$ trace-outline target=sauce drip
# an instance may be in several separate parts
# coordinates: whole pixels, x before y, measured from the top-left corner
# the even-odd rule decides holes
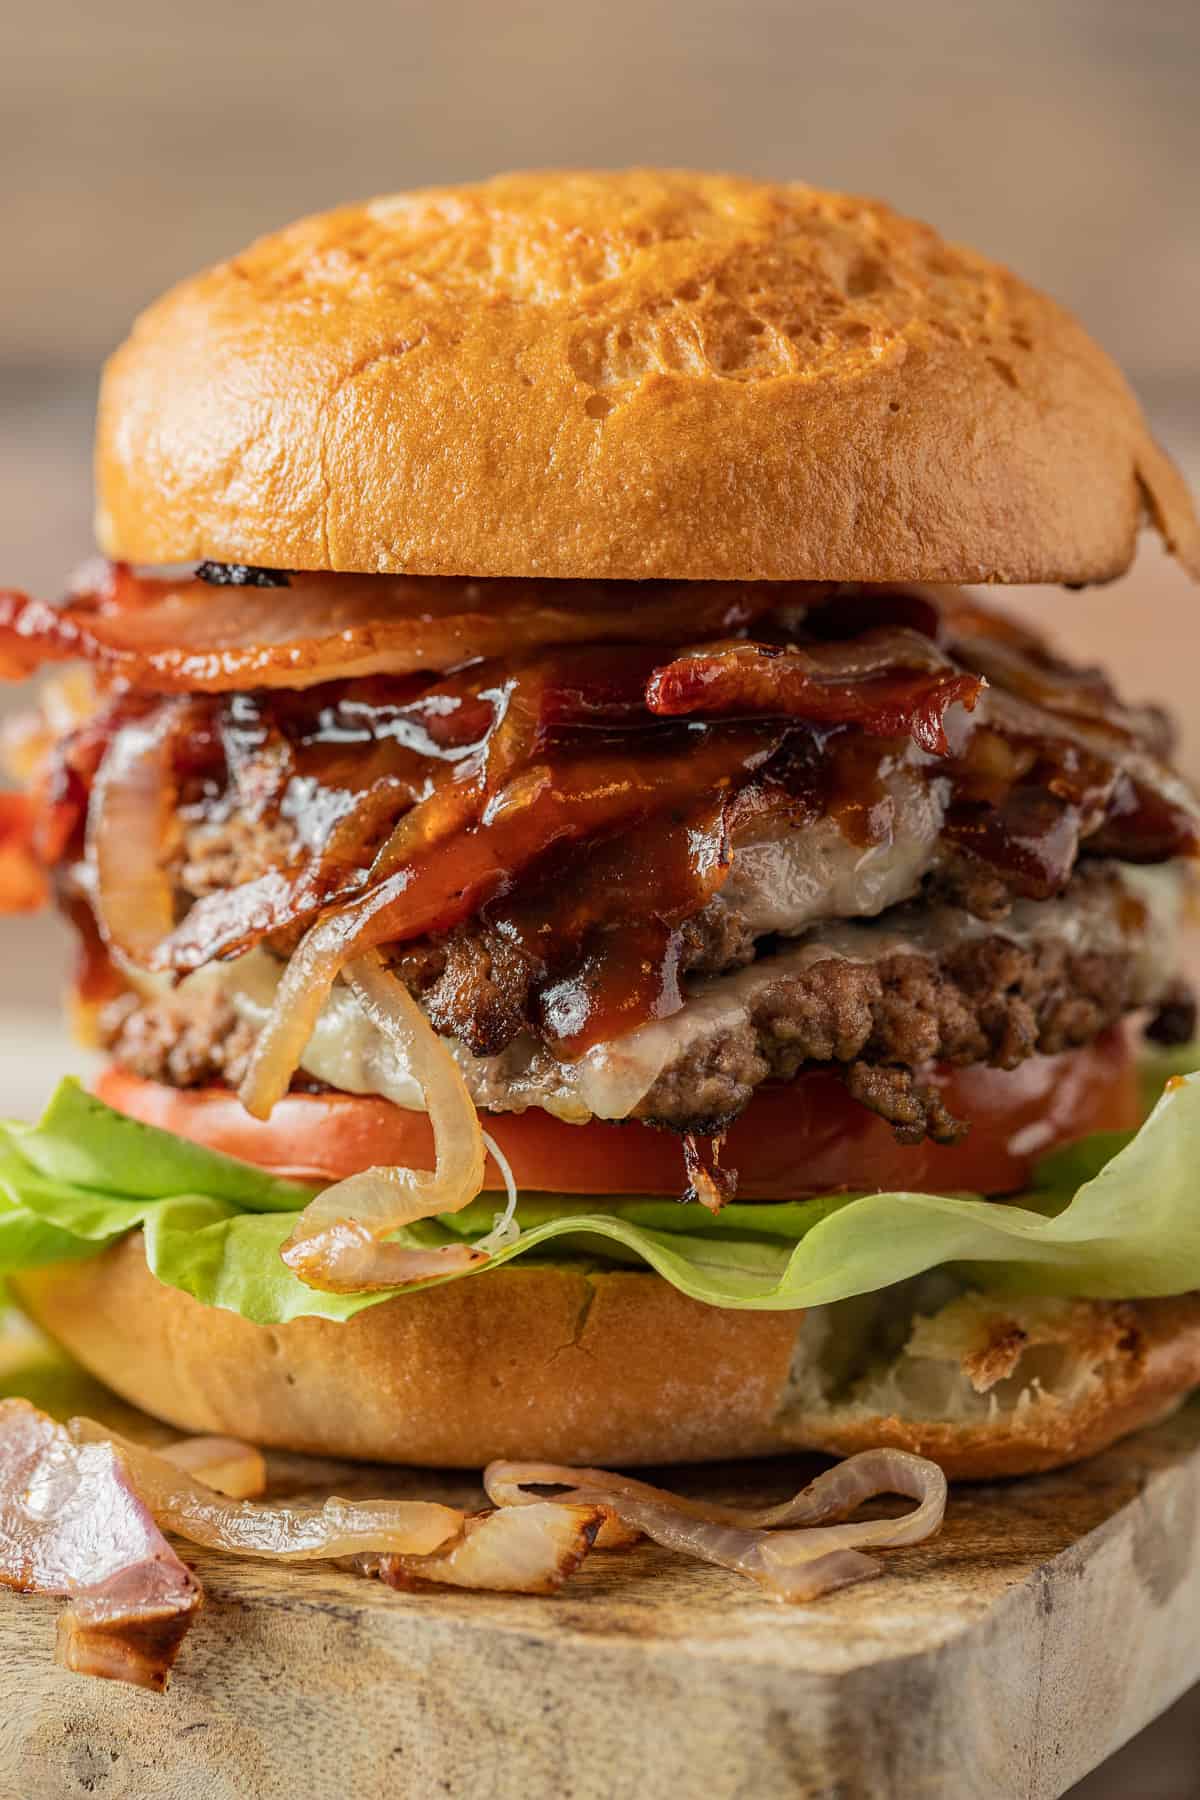
[[[1062,664],[1027,630],[953,594],[879,587],[814,597],[791,591],[773,616],[756,607],[742,635],[698,646],[607,643],[543,649],[469,663],[447,676],[380,676],[207,696],[176,755],[177,817],[186,822],[285,824],[292,844],[286,865],[197,901],[155,954],[153,966],[180,972],[301,930],[333,908],[351,949],[411,945],[477,922],[519,958],[528,983],[530,1025],[565,1058],[680,1007],[688,925],[719,891],[729,871],[732,826],[757,808],[784,813],[796,827],[831,817],[852,845],[886,844],[893,825],[887,777],[902,763],[939,787],[949,850],[1002,876],[1011,891],[1041,899],[1061,890],[1081,849],[1153,862],[1197,848],[1196,811],[1162,761],[1170,736],[1160,713],[1122,707],[1101,675]],[[50,863],[81,857],[88,790],[112,735],[160,700],[115,688],[110,706],[56,747],[41,790],[42,853]]]

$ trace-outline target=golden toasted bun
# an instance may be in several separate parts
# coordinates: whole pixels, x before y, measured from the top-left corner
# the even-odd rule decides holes
[[[133,1235],[96,1258],[22,1276],[13,1281],[33,1318],[122,1397],[187,1432],[231,1434],[269,1446],[347,1457],[435,1466],[479,1467],[495,1457],[625,1465],[752,1456],[810,1447],[841,1454],[880,1443],[934,1456],[953,1477],[980,1478],[1045,1469],[1086,1456],[1170,1410],[1200,1378],[1200,1297],[1129,1304],[1048,1301],[992,1302],[971,1295],[904,1322],[908,1343],[882,1363],[870,1358],[888,1296],[802,1314],[721,1310],[690,1301],[650,1272],[588,1270],[582,1265],[522,1265],[385,1302],[342,1324],[309,1318],[266,1329],[163,1285],[147,1270],[140,1238]],[[866,1352],[866,1362],[852,1380],[846,1362]]]
[[[98,433],[98,539],[111,556],[160,564],[206,557],[296,569],[512,577],[1091,582],[1125,570],[1145,511],[1183,560],[1200,574],[1200,530],[1179,475],[1155,444],[1121,374],[1067,313],[1004,269],[876,203],[809,188],[685,172],[511,174],[480,185],[396,195],[303,220],[171,291],[145,313],[104,374]]]

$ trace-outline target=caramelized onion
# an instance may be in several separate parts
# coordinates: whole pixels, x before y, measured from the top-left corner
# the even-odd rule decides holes
[[[558,766],[541,763],[523,771],[488,799],[477,826],[443,839],[440,825],[433,844],[390,867],[400,852],[388,844],[379,854],[372,874],[391,869],[363,893],[320,920],[298,947],[279,986],[271,1015],[259,1036],[239,1095],[252,1115],[265,1118],[285,1092],[339,971],[353,956],[382,944],[406,941],[453,926],[477,912],[488,899],[506,890],[529,865],[553,846],[563,846],[655,816],[699,794],[727,792],[771,757],[780,735],[763,727],[700,736],[683,749],[631,761],[627,756],[584,758]],[[419,807],[401,824],[417,831]]]
[[[667,644],[737,631],[790,595],[799,600],[828,593],[828,585],[799,584],[575,582],[298,574],[280,589],[215,588],[199,580],[151,579],[114,565],[98,585],[78,587],[62,609],[11,591],[0,593],[0,678],[22,679],[47,661],[85,659],[149,692],[212,692],[277,686],[296,689],[336,679],[452,668],[472,658],[509,655],[537,647],[624,641],[635,606],[640,640]]]
[[[529,1487],[564,1487],[573,1501],[608,1507],[626,1528],[636,1529],[662,1545],[738,1571],[759,1583],[773,1598],[801,1602],[880,1572],[880,1564],[861,1553],[863,1547],[891,1548],[923,1541],[940,1529],[947,1497],[946,1478],[936,1464],[901,1451],[879,1449],[862,1452],[827,1471],[789,1501],[767,1508],[742,1508],[689,1500],[629,1477],[589,1468],[574,1469],[550,1464],[492,1463],[483,1478],[488,1497],[501,1506],[523,1504]],[[917,1508],[899,1518],[832,1524],[870,1500],[892,1492],[917,1500]]]
[[[697,1134],[689,1131],[681,1137],[687,1185],[684,1199],[697,1201],[715,1216],[734,1198],[737,1188],[737,1169],[721,1168],[719,1160],[724,1137],[719,1135],[710,1139],[710,1148],[707,1160],[701,1148]]]
[[[476,1515],[465,1520],[461,1538],[431,1555],[358,1559],[358,1566],[396,1589],[406,1589],[430,1583],[484,1590],[546,1595],[556,1592],[579,1566],[595,1542],[607,1515],[603,1507],[543,1502]]]
[[[311,847],[302,867],[277,868],[236,886],[216,889],[195,902],[182,922],[157,945],[150,962],[155,969],[194,969],[213,961],[242,955],[273,933],[309,923],[325,907],[347,899],[363,889],[369,873],[363,849],[382,817],[408,805],[407,796],[397,794],[392,784],[382,779],[358,795],[332,828],[325,842]],[[406,811],[402,826],[414,815]]]
[[[37,691],[35,707],[7,718],[0,725],[0,770],[22,786],[31,782],[57,742],[76,731],[98,711],[99,703],[91,670],[75,668],[44,680]]]
[[[22,1590],[70,1597],[70,1607],[60,1618],[56,1658],[66,1668],[161,1691],[185,1634],[202,1600],[201,1587],[166,1541],[130,1476],[129,1459],[103,1435],[85,1442],[21,1399],[0,1402],[0,1582]]]
[[[193,712],[187,701],[176,701],[122,727],[110,741],[92,787],[87,826],[87,859],[95,873],[95,910],[106,944],[134,963],[144,965],[173,926],[175,902],[165,865],[164,849],[171,822],[174,797],[173,760],[175,742]]]
[[[442,1274],[455,1273],[487,1259],[487,1251],[461,1243],[421,1250],[383,1241],[392,1232],[435,1214],[457,1212],[475,1198],[484,1184],[485,1150],[479,1119],[461,1072],[407,989],[372,952],[347,966],[346,978],[367,1017],[396,1044],[421,1087],[434,1138],[436,1165],[433,1171],[398,1166],[371,1168],[323,1190],[306,1208],[281,1254],[284,1261],[306,1284],[329,1291],[358,1292],[396,1287]]]
[[[398,1588],[434,1583],[479,1589],[534,1593],[552,1593],[575,1571],[595,1540],[607,1514],[601,1506],[545,1502],[465,1517],[458,1510],[430,1503],[410,1501],[347,1502],[342,1501],[221,1505],[210,1491],[217,1476],[234,1472],[240,1484],[257,1468],[260,1492],[266,1477],[260,1454],[246,1445],[224,1438],[192,1438],[157,1453],[129,1444],[90,1420],[74,1419],[62,1433],[76,1457],[115,1447],[135,1479],[138,1492],[165,1527],[190,1541],[237,1554],[266,1555],[291,1561],[324,1558],[341,1560]]]
[[[205,1482],[155,1452],[129,1442],[94,1421],[76,1417],[66,1429],[71,1441],[80,1447],[115,1443],[139,1494],[162,1527],[195,1544],[245,1555],[262,1555],[284,1561],[318,1560],[368,1553],[429,1554],[460,1534],[462,1512],[436,1503],[412,1501],[355,1502],[344,1500],[272,1502],[224,1498]]]
[[[256,1447],[227,1437],[206,1436],[187,1438],[159,1452],[165,1460],[195,1477],[226,1497],[239,1499],[259,1497],[265,1491],[267,1480],[266,1464],[262,1454]]]
[[[494,1218],[492,1231],[474,1247],[489,1254],[516,1241],[521,1235],[515,1219],[518,1192],[511,1164],[493,1136],[486,1132],[481,1132],[483,1144],[494,1165],[499,1169],[505,1187],[506,1197],[506,1208]]]

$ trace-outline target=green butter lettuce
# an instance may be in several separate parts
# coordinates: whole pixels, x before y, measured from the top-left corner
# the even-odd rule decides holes
[[[1139,1132],[1093,1136],[1043,1159],[1031,1190],[1013,1202],[904,1192],[830,1196],[779,1204],[731,1203],[715,1218],[699,1208],[661,1199],[620,1200],[592,1213],[579,1197],[532,1195],[519,1203],[520,1238],[492,1257],[489,1269],[519,1256],[569,1254],[653,1269],[684,1293],[712,1305],[784,1310],[825,1304],[867,1293],[938,1266],[952,1265],[975,1285],[1006,1293],[1141,1298],[1200,1289],[1200,1073],[1170,1081]],[[38,1125],[0,1123],[0,1276],[96,1253],[136,1227],[143,1229],[148,1264],[160,1281],[267,1325],[309,1315],[342,1320],[388,1295],[326,1295],[305,1287],[281,1262],[278,1252],[314,1190],[118,1114],[69,1080],[61,1085]],[[482,1238],[492,1227],[498,1201],[485,1196],[459,1214],[421,1223],[396,1236],[415,1247]]]

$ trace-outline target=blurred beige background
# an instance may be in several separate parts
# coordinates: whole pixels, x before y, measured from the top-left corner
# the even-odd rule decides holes
[[[0,580],[51,594],[90,545],[88,443],[96,366],[140,306],[169,282],[298,213],[375,192],[524,165],[659,162],[720,166],[878,193],[1008,261],[1068,303],[1126,366],[1170,449],[1200,478],[1200,214],[1200,9],[1195,0],[826,0],[504,0],[411,5],[380,0],[212,0],[187,7],[156,0],[0,0]],[[1130,695],[1169,697],[1184,722],[1186,763],[1200,776],[1197,600],[1149,542],[1136,573],[1122,586],[1090,594],[1014,595],[1073,646],[1109,659]],[[0,1103],[6,1112],[34,1106],[60,1048],[51,1011],[61,942],[49,922],[0,922],[6,1012],[0,1016]],[[1185,1709],[1169,1728],[1131,1748],[1087,1793],[1164,1800],[1200,1795],[1200,1721]]]

